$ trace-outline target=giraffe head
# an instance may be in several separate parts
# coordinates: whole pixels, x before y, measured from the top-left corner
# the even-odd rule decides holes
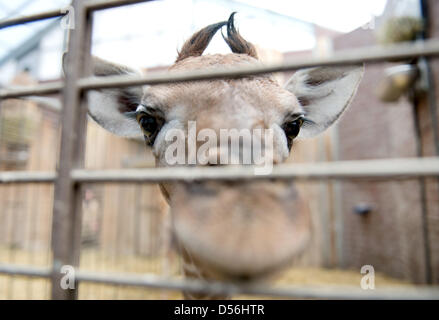
[[[359,84],[363,71],[362,67],[319,67],[297,71],[284,86],[279,85],[272,75],[261,75],[230,79],[223,79],[166,84],[122,89],[104,89],[89,92],[89,115],[104,128],[118,135],[129,137],[144,136],[147,145],[152,149],[159,167],[178,165],[168,159],[181,148],[184,156],[188,156],[190,123],[197,125],[193,132],[197,137],[194,144],[196,155],[203,148],[207,132],[214,133],[218,139],[208,148],[203,159],[197,157],[192,164],[185,163],[179,165],[214,165],[229,146],[230,139],[222,142],[220,130],[270,130],[272,151],[271,161],[275,164],[281,163],[294,151],[293,144],[294,139],[312,137],[322,132],[337,120],[350,103]],[[200,182],[161,184],[162,192],[170,204],[174,235],[190,258],[217,277],[254,279],[270,273],[285,264],[302,251],[311,235],[308,214],[292,182],[266,181],[262,182]],[[254,46],[242,38],[235,28],[232,15],[229,20],[211,25],[195,33],[183,46],[174,65],[170,67],[169,72],[175,72],[255,65],[259,63]],[[228,34],[223,36],[233,53],[227,54],[201,55],[214,34],[225,25]],[[101,76],[136,74],[133,70],[93,57],[94,75]],[[170,132],[182,132],[181,139],[169,139]],[[242,154],[249,151],[242,148],[238,156],[242,166]],[[268,144],[266,135],[261,144]],[[238,142],[243,145],[244,138]]]

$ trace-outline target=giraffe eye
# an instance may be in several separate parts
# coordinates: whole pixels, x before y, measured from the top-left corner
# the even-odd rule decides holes
[[[300,129],[303,123],[303,118],[298,118],[294,120],[286,122],[282,127],[284,131],[287,138],[288,147],[290,150],[293,144],[293,139],[296,138],[300,131]]]
[[[159,131],[161,124],[159,120],[155,117],[147,113],[143,112],[139,112],[136,116],[137,122],[138,122],[140,126],[146,141],[148,145],[152,146]]]

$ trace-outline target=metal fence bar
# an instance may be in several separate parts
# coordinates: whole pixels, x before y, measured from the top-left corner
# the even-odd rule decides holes
[[[169,290],[183,290],[188,292],[203,293],[207,293],[215,295],[231,295],[244,294],[249,295],[291,298],[337,299],[377,299],[381,300],[396,299],[439,299],[439,287],[430,287],[395,289],[363,290],[359,288],[352,287],[334,286],[316,287],[308,286],[292,286],[276,287],[259,284],[250,285],[221,282],[208,282],[190,279],[172,279],[160,277],[153,275],[138,275],[107,273],[96,273],[81,271],[77,271],[75,275],[78,280],[99,283],[155,288]]]
[[[292,179],[304,180],[317,179],[373,179],[406,178],[424,176],[439,176],[439,158],[429,159],[380,160],[358,161],[347,161],[320,163],[312,163],[290,164],[274,166],[271,173],[266,175],[255,175],[255,166],[231,166],[214,168],[210,167],[196,167],[133,169],[111,170],[89,170],[73,171],[72,176],[75,181],[85,183],[114,182],[168,182],[202,180],[264,180],[276,178],[285,180]]]
[[[63,8],[58,8],[60,9],[55,9],[41,12],[25,16],[21,16],[8,19],[4,19],[0,21],[0,30],[9,27],[31,22],[64,16],[68,12],[63,12]],[[153,0],[93,0],[85,2],[85,10],[100,10],[133,4],[152,1]]]
[[[241,284],[220,282],[208,282],[192,279],[180,279],[159,277],[153,274],[136,274],[104,273],[81,271],[77,270],[75,273],[75,279],[81,282],[102,283],[100,284],[131,286],[157,289],[172,290],[184,290],[189,292],[204,293],[209,293],[217,295],[234,295],[241,294],[261,296],[269,296],[283,298],[302,298],[325,299],[376,299],[380,300],[391,299],[439,299],[439,287],[435,286],[418,286],[414,288],[407,287],[398,289],[390,288],[382,288],[375,290],[361,290],[360,288],[344,286],[327,286],[323,287],[309,286],[286,286],[278,287],[262,285]],[[17,275],[44,278],[49,278],[51,275],[51,268],[5,264],[0,264],[0,274]]]
[[[71,175],[71,169],[81,167],[83,162],[85,144],[84,139],[86,124],[86,107],[83,103],[83,95],[77,85],[77,81],[89,69],[89,63],[92,21],[91,14],[86,11],[82,0],[74,0],[73,5],[75,13],[75,28],[70,32],[67,57],[67,69],[63,97],[63,108],[61,118],[62,127],[61,140],[57,179],[56,179],[54,200],[52,230],[53,269],[51,292],[52,299],[76,299],[78,290],[63,290],[60,285],[63,275],[60,268],[64,265],[70,265],[75,266],[79,265],[82,199],[81,192],[82,188],[73,182]]]
[[[17,183],[53,183],[56,178],[56,172],[30,171],[6,171],[4,172],[0,172],[0,184]]]
[[[377,63],[385,61],[398,61],[420,56],[425,57],[433,57],[439,55],[439,40],[429,40],[424,42],[420,42],[416,44],[402,44],[386,47],[368,47],[360,49],[339,51],[332,56],[324,58],[304,58],[282,63],[256,66],[233,68],[222,68],[189,72],[177,72],[173,73],[163,72],[159,72],[143,76],[116,76],[83,78],[78,80],[78,85],[80,89],[85,90],[93,89],[122,87],[158,84],[189,81],[196,81],[223,78],[234,78],[266,73],[290,71],[308,67],[321,66],[328,66],[360,64],[364,62],[369,63]],[[49,84],[40,85],[32,87],[16,87],[11,89],[5,88],[0,90],[0,99],[12,98],[40,94],[55,93],[62,89],[63,83],[59,81]]]
[[[364,63],[377,63],[387,61],[399,61],[421,56],[426,57],[439,56],[439,40],[432,40],[424,42],[421,41],[416,44],[402,44],[386,47],[378,47],[374,46],[367,48],[339,51],[329,57],[323,58],[316,58],[312,57],[299,59],[290,62],[278,63],[267,65],[251,66],[232,68],[215,68],[193,72],[176,72],[171,74],[166,72],[162,72],[145,76],[122,76],[92,77],[88,79],[81,79],[78,86],[84,90],[89,89],[109,88],[159,84],[188,81],[196,81],[223,78],[236,78],[259,74],[289,71],[311,67],[322,66],[356,65]]]
[[[86,2],[85,7],[88,10],[101,10],[113,8],[121,6],[130,5],[145,2],[149,2],[154,0],[91,0]]]
[[[61,9],[53,9],[55,10],[51,10],[34,14],[25,16],[21,16],[9,19],[7,19],[0,21],[0,30],[9,27],[30,22],[33,22],[46,19],[53,18],[65,15],[67,13],[63,13],[62,14]]]
[[[44,278],[50,278],[52,273],[52,269],[51,268],[43,267],[39,267],[27,265],[5,264],[0,264],[0,274],[17,275],[33,277]]]
[[[15,98],[27,96],[38,95],[43,95],[54,94],[58,93],[63,89],[64,85],[63,81],[56,81],[56,82],[41,84],[29,86],[19,86],[0,89],[0,99]]]
[[[439,157],[431,158],[409,158],[377,160],[368,160],[346,161],[311,163],[283,164],[275,166],[270,174],[264,175],[255,175],[254,167],[249,166],[202,167],[189,168],[185,167],[159,168],[105,170],[75,169],[71,171],[71,178],[73,182],[82,183],[105,183],[109,182],[126,183],[146,183],[203,180],[239,180],[288,179],[310,180],[315,179],[372,179],[407,178],[439,176]],[[57,175],[52,172],[28,172],[12,171],[10,172],[0,172],[0,184],[17,183],[51,183],[55,181]]]

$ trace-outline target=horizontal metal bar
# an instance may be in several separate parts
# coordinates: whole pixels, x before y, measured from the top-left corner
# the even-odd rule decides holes
[[[152,0],[89,0],[85,5],[86,9],[89,10],[102,10],[122,6],[140,3],[154,1]]]
[[[104,273],[90,272],[77,270],[75,273],[75,280],[82,282],[100,283],[110,285],[117,285],[132,286],[168,290],[184,290],[189,292],[206,293],[217,295],[236,295],[240,294],[289,298],[339,299],[377,299],[381,300],[390,299],[439,299],[439,287],[428,287],[422,286],[398,288],[387,287],[374,290],[361,290],[361,288],[341,286],[294,286],[272,287],[265,285],[258,284],[254,285],[219,282],[206,282],[198,280],[186,279],[165,278],[152,274],[136,274]],[[19,275],[26,276],[47,278],[51,276],[52,270],[48,268],[14,265],[0,264],[0,274]]]
[[[120,285],[142,287],[169,290],[184,290],[190,292],[197,292],[208,293],[216,295],[234,295],[241,294],[278,297],[297,298],[350,299],[439,299],[439,287],[421,287],[397,289],[391,288],[381,288],[377,290],[363,290],[354,287],[332,286],[319,287],[307,286],[275,287],[271,287],[264,285],[259,285],[239,284],[219,282],[206,282],[197,280],[164,278],[152,274],[134,275],[130,274],[108,273],[103,273],[80,271],[75,271],[75,280],[83,282],[101,283],[111,285]],[[0,274],[19,275],[26,276],[47,278],[51,276],[51,269],[38,267],[0,264]]]
[[[56,172],[30,171],[7,171],[5,172],[0,172],[0,184],[17,183],[54,183],[56,176]]]
[[[341,161],[333,162],[305,163],[285,164],[274,166],[272,172],[266,175],[255,175],[255,167],[251,166],[189,167],[148,168],[142,169],[97,170],[77,169],[71,171],[73,181],[80,183],[147,183],[203,180],[250,180],[287,179],[309,180],[318,179],[396,179],[420,177],[439,176],[439,157],[431,158],[412,158],[373,160]],[[0,184],[15,183],[50,183],[55,180],[56,174],[52,172],[41,172],[11,171],[9,172],[0,172]]]
[[[300,59],[288,62],[265,65],[257,65],[234,68],[227,68],[204,70],[193,72],[179,72],[171,73],[163,72],[140,77],[130,76],[94,77],[79,80],[79,87],[83,89],[91,89],[135,86],[149,84],[149,85],[167,83],[186,81],[196,81],[223,78],[233,78],[267,73],[288,71],[311,67],[320,66],[353,65],[364,63],[376,63],[390,60],[393,61],[399,61],[419,56],[428,57],[439,55],[439,40],[430,40],[423,42],[419,42],[415,44],[402,44],[386,47],[372,47],[350,50],[335,52],[332,56],[325,58],[317,58],[313,57]]]
[[[73,179],[77,182],[97,183],[102,182],[164,182],[206,180],[251,180],[284,179],[297,179],[301,180],[318,179],[377,179],[439,176],[439,158],[414,159],[343,161],[338,162],[287,164],[274,166],[272,172],[266,175],[255,175],[255,167],[249,166],[198,167],[151,168],[145,169],[99,170],[72,170]]]
[[[439,55],[439,40],[430,40],[413,44],[402,44],[385,47],[366,47],[359,49],[339,51],[326,58],[307,58],[299,59],[289,62],[275,64],[221,69],[202,70],[190,72],[178,72],[174,73],[162,72],[154,73],[144,76],[126,76],[92,77],[80,79],[78,84],[81,89],[86,90],[92,89],[137,86],[148,84],[157,84],[188,81],[196,81],[213,79],[218,78],[233,78],[266,73],[290,71],[308,67],[320,66],[349,65],[363,63],[376,63],[386,61],[397,61],[420,56],[427,57],[431,57]],[[59,81],[50,84],[46,84],[32,87],[26,87],[0,90],[0,99],[41,94],[56,93],[62,89],[63,82]]]
[[[51,276],[52,269],[51,268],[43,267],[39,267],[26,265],[6,264],[0,264],[0,274],[19,275],[32,277],[47,278]]]
[[[55,82],[29,86],[11,87],[4,89],[0,89],[0,99],[14,98],[25,97],[23,96],[42,95],[55,94],[60,92],[63,89],[64,83],[63,81],[57,81]]]
[[[188,292],[201,293],[206,293],[214,295],[235,296],[239,294],[285,298],[337,299],[372,299],[383,300],[396,299],[411,300],[416,299],[431,300],[435,300],[439,299],[439,287],[425,287],[397,289],[389,288],[382,288],[375,290],[363,290],[360,288],[340,286],[294,286],[274,287],[267,285],[259,284],[255,285],[220,282],[208,282],[197,280],[164,278],[154,275],[137,275],[106,273],[97,273],[78,271],[76,274],[76,280],[98,283],[144,287],[171,290],[184,290]]]
[[[60,9],[55,9],[24,16],[15,17],[10,19],[5,19],[0,22],[0,29],[2,29],[26,23],[33,22],[46,19],[58,17],[65,15],[67,12],[62,13],[62,8],[58,8]],[[86,10],[100,10],[104,9],[113,8],[120,6],[152,1],[153,0],[90,0],[86,5]]]
[[[65,15],[67,13],[63,13],[62,14],[61,9],[56,9],[52,10],[41,12],[35,14],[24,16],[15,17],[10,19],[5,19],[1,21],[0,22],[0,29],[2,29],[13,26],[30,22],[52,18],[53,18]]]

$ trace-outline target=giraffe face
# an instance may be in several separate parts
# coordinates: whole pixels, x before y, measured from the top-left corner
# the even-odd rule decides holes
[[[301,252],[310,236],[308,214],[293,183],[271,181],[253,183],[209,182],[174,183],[162,184],[162,189],[169,200],[173,222],[173,231],[178,242],[204,270],[208,270],[210,277],[252,279],[264,276],[284,265]],[[294,94],[283,88],[270,76],[262,76],[249,79],[221,80],[154,86],[146,88],[141,105],[148,108],[150,114],[160,114],[160,121],[158,133],[150,136],[155,138],[151,144],[159,167],[175,166],[167,156],[175,141],[165,138],[173,130],[181,130],[183,138],[180,142],[187,152],[189,148],[189,125],[195,124],[194,130],[195,136],[200,137],[207,129],[214,134],[213,152],[204,164],[196,157],[195,165],[219,165],[222,154],[232,155],[230,141],[221,139],[221,132],[239,131],[251,133],[253,129],[272,130],[272,156],[266,158],[270,165],[284,162],[289,154],[291,146],[284,129],[286,124],[303,116],[304,112]],[[171,72],[193,70],[206,65],[213,68],[225,65],[240,65],[257,62],[254,58],[244,55],[216,55],[188,58],[171,67]],[[245,148],[243,140],[239,143],[238,165],[244,165],[244,153],[252,153],[253,148]],[[197,141],[195,148],[197,155],[204,142]],[[189,166],[188,157],[180,165]],[[267,143],[264,134],[262,143]],[[232,165],[226,161],[221,165]],[[253,159],[249,157],[251,165]]]
[[[159,167],[230,164],[218,161],[229,147],[229,140],[221,140],[221,130],[251,131],[258,129],[272,133],[261,138],[261,145],[270,146],[270,157],[264,159],[274,165],[284,162],[292,151],[294,138],[305,138],[317,135],[336,121],[351,102],[363,73],[362,66],[322,67],[300,70],[282,87],[269,75],[252,76],[235,79],[225,79],[157,85],[141,88],[105,89],[89,92],[89,113],[91,117],[109,131],[125,137],[143,136],[148,146],[152,148]],[[200,182],[161,184],[161,188],[171,207],[174,234],[180,245],[197,264],[204,267],[213,276],[223,278],[255,279],[268,274],[283,266],[302,251],[310,237],[309,212],[292,182],[271,181],[259,182],[217,182]],[[234,27],[233,14],[229,20],[209,26],[196,33],[185,43],[174,65],[169,69],[171,73],[175,72],[255,65],[259,64],[254,47],[239,35]],[[226,24],[227,31],[226,41],[234,53],[225,55],[201,55],[216,31]],[[135,74],[133,70],[95,58],[93,59],[95,75],[100,76],[124,74]],[[197,138],[207,131],[214,135],[213,145],[202,162],[197,154],[203,146],[203,138],[190,141],[190,124],[196,124],[193,133]],[[244,137],[237,142],[242,148],[234,156],[238,160],[235,165],[257,164],[256,158],[251,157],[244,161],[245,154],[255,148],[253,144],[245,144],[248,139]],[[181,148],[184,161],[170,161],[170,156]],[[190,160],[189,144],[196,154],[194,161]],[[178,135],[171,135],[182,131],[179,141]]]

